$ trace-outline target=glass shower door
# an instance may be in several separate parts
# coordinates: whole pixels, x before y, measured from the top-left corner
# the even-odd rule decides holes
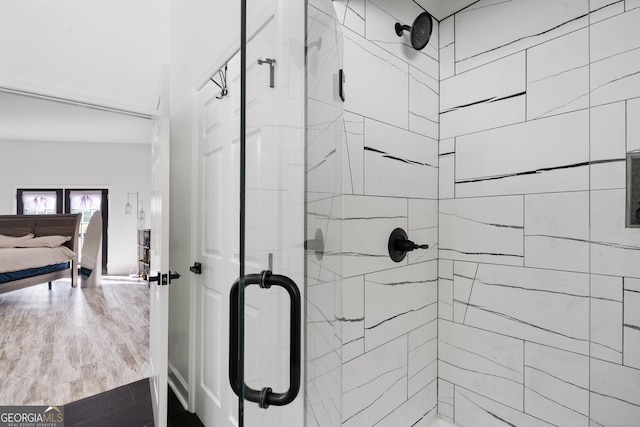
[[[304,409],[301,387],[303,372],[302,345],[303,341],[302,312],[304,273],[304,47],[304,3],[279,0],[242,0],[243,12],[241,47],[240,157],[240,207],[239,274],[230,294],[230,382],[238,397],[238,417],[240,426],[302,426]]]

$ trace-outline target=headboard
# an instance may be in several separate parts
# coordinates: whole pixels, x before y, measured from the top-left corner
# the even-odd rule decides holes
[[[0,215],[0,234],[17,237],[32,233],[36,236],[59,235],[73,237],[63,245],[78,253],[78,236],[81,214],[56,214],[54,215]]]

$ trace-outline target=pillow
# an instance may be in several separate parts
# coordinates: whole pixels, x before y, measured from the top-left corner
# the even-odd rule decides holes
[[[19,244],[31,239],[35,236],[31,233],[24,236],[17,237],[2,235],[0,233],[0,248],[12,248]]]
[[[61,246],[64,243],[72,239],[70,236],[49,235],[51,236],[42,236],[31,239],[16,245],[16,247],[24,248],[43,247],[53,248]]]

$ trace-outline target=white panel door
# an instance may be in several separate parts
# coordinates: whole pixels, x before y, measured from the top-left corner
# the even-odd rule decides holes
[[[196,260],[202,264],[202,274],[197,276],[196,385],[196,412],[206,426],[223,427],[237,425],[237,400],[230,387],[228,377],[229,291],[238,274],[239,264],[238,252],[239,172],[239,59],[237,55],[227,65],[228,96],[219,99],[220,89],[211,81],[198,92],[197,151],[197,248]]]
[[[157,115],[155,119],[151,150],[151,161],[152,169],[150,215],[151,215],[150,276],[155,276],[159,280],[150,282],[150,359],[152,373],[151,382],[151,394],[156,427],[163,427],[167,426],[168,334],[168,286],[163,285],[162,274],[169,274],[169,201],[170,185],[169,98],[169,73],[168,66],[163,66],[161,74],[161,89]]]

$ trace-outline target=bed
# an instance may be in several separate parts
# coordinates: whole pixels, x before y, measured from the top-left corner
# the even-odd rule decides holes
[[[55,240],[54,236],[70,236],[70,239],[53,248],[38,247],[28,248],[0,248],[0,266],[4,266],[0,275],[0,293],[8,292],[39,284],[48,282],[51,290],[51,282],[59,279],[70,278],[72,287],[76,287],[78,274],[78,235],[80,220],[80,214],[59,214],[55,215],[0,215],[0,235],[18,237],[32,234],[36,237],[50,236],[44,240]],[[27,260],[31,263],[37,257],[42,257],[39,265],[28,268],[23,268]],[[7,271],[6,265],[15,263],[15,270]]]

